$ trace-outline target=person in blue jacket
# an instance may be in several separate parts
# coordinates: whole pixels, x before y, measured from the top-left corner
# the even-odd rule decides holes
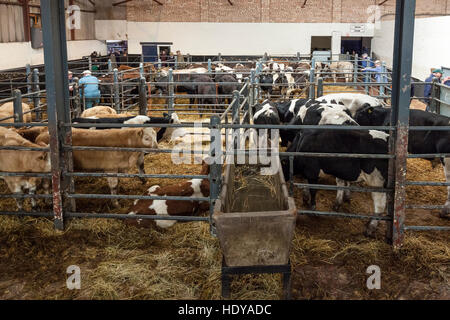
[[[372,72],[376,73],[375,74],[375,79],[378,83],[382,82],[382,65],[380,61],[376,59],[375,63],[375,67],[367,67],[363,69],[363,71]]]
[[[80,94],[82,99],[84,94],[85,105],[85,109],[93,108],[94,104],[98,104],[100,100],[99,81],[95,76],[92,76],[91,71],[87,70],[83,72],[83,77],[79,80]]]
[[[432,69],[432,73],[427,79],[426,77],[425,83],[428,83],[425,85],[424,92],[424,96],[426,104],[427,104],[426,111],[431,111],[430,107],[431,101],[431,95],[432,87],[431,83],[432,83],[434,78],[436,78],[439,80],[441,79],[443,72],[442,70],[438,69],[434,69],[433,71]]]
[[[382,73],[383,72],[382,65],[381,61],[377,60],[375,62],[375,67],[367,67],[362,69],[362,71],[367,72],[373,73],[375,77],[375,82],[379,83],[383,82]],[[372,94],[376,94],[375,90],[372,86]],[[365,78],[365,81],[367,81],[367,78]],[[369,83],[370,81],[370,76],[369,78]],[[380,87],[381,89],[381,84]]]

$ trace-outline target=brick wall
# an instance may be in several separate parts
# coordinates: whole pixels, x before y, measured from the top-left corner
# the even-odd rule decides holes
[[[304,8],[301,8],[305,0],[231,0],[232,5],[226,0],[158,0],[164,5],[162,6],[151,0],[135,0],[127,3],[127,17],[128,21],[171,22],[246,22],[253,23],[262,22],[285,23],[359,23],[366,22],[372,13],[366,9],[383,1],[381,0],[308,0]],[[450,14],[450,0],[417,0],[417,15],[424,18],[426,13],[434,15],[439,14]],[[391,20],[395,11],[395,0],[389,0],[381,6],[381,14],[384,20]]]

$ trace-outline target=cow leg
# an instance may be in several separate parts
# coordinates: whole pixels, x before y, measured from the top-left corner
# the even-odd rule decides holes
[[[15,198],[15,199],[17,206],[17,211],[21,211],[23,210],[23,206],[24,198]],[[19,195],[23,194],[22,188],[19,184],[18,186],[15,186],[13,192],[14,194]]]
[[[137,162],[137,164],[140,176],[141,175],[145,175],[145,172],[144,161],[145,160],[144,155],[145,155],[142,151],[139,155]],[[146,183],[146,179],[142,177],[139,177],[139,178],[143,185],[144,184]]]
[[[336,200],[333,206],[333,210],[335,211],[339,211],[343,203],[344,197],[344,190],[340,189],[338,190],[337,191]],[[342,180],[343,179],[336,178],[336,185],[340,187],[346,186],[346,181]]]
[[[37,206],[37,202],[35,198],[30,198],[31,202],[32,211],[36,211]],[[35,185],[33,186],[28,189],[28,193],[31,195],[35,195],[36,193],[36,187]]]
[[[45,194],[50,194],[50,179],[48,179],[44,178],[42,181],[42,187],[44,191]],[[52,202],[53,201],[49,198],[45,198],[45,200],[44,200],[46,205],[50,205]]]
[[[117,195],[117,191],[118,183],[119,180],[118,177],[114,177],[112,178],[107,178],[108,184],[110,188],[111,194],[112,195]],[[113,199],[112,202],[114,207],[119,207],[119,204],[118,199]],[[111,172],[114,173],[118,173],[116,172]]]
[[[310,189],[308,188],[303,188],[302,191],[303,201],[303,205],[307,207],[310,207],[311,196]]]
[[[386,201],[386,194],[384,193],[374,192],[372,193],[371,193],[374,204],[374,210],[375,216],[381,216],[384,211],[385,211]],[[379,221],[380,220],[372,220],[367,223],[365,233],[364,231],[365,236],[372,237],[374,237]]]
[[[344,194],[343,201],[347,203],[350,203],[351,201],[351,191],[349,190],[344,190]],[[346,181],[345,184],[345,186],[349,187],[351,184],[350,182]]]
[[[316,199],[317,189],[305,189],[309,191],[310,197],[310,202],[309,209],[312,210],[316,210]],[[311,179],[313,180],[308,179],[308,183],[311,184],[316,184],[318,183],[318,179]],[[302,194],[305,196],[305,193]],[[305,201],[305,198],[304,199]]]
[[[447,200],[444,207],[441,212],[440,215],[441,218],[448,217],[450,214],[450,186],[447,186]],[[445,158],[444,161],[444,169],[446,178],[446,182],[450,182],[450,158]]]

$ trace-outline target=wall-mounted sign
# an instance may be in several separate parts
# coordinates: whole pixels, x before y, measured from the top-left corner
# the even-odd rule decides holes
[[[350,28],[351,33],[365,33],[365,25],[363,24],[352,24]]]

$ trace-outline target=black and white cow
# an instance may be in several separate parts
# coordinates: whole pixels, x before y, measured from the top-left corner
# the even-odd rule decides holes
[[[336,93],[334,94],[330,94],[326,95],[316,98],[317,101],[327,103],[340,104],[345,106],[349,111],[351,116],[354,117],[357,111],[362,108],[368,105],[375,107],[379,107],[383,106],[382,102],[378,99],[365,94],[353,93]]]
[[[418,131],[414,130],[409,132],[408,147],[408,152],[412,154],[450,153],[450,131]],[[390,126],[391,108],[373,107],[368,106],[356,112],[355,119],[360,125],[369,126]],[[445,116],[431,113],[420,110],[412,110],[410,112],[410,126],[450,126],[450,118]],[[450,213],[450,185],[447,188],[447,200],[441,213],[441,217],[447,217]],[[450,158],[440,159],[443,163],[447,183],[450,182]],[[434,161],[436,159],[430,159]]]
[[[260,104],[255,105],[254,110],[253,120],[254,124],[268,124],[277,125],[281,124],[280,117],[277,107],[277,103],[269,101],[270,100],[266,100]]]
[[[298,99],[296,100],[291,100],[296,102],[290,105],[288,112],[284,117],[289,121],[285,122],[290,125],[358,125],[356,121],[351,117],[349,112],[346,107],[341,104],[329,103],[325,101]],[[287,146],[295,137],[299,129],[283,129],[280,133],[282,140],[282,145]]]
[[[295,156],[293,174],[307,179],[309,184],[317,184],[320,172],[335,176],[338,181],[364,182],[371,187],[384,187],[387,180],[388,168],[388,159],[380,159],[345,158],[325,157],[307,157]],[[380,131],[334,130],[313,130],[299,131],[287,152],[306,152],[339,153],[384,154],[388,153],[388,134]],[[386,193],[372,192],[375,215],[380,215],[385,211],[386,201]],[[309,199],[304,195],[304,202],[311,210],[315,210],[317,190],[311,189],[309,193]],[[368,223],[365,234],[373,237],[379,220],[372,220]],[[288,159],[282,159],[283,173],[287,180],[291,178]]]

